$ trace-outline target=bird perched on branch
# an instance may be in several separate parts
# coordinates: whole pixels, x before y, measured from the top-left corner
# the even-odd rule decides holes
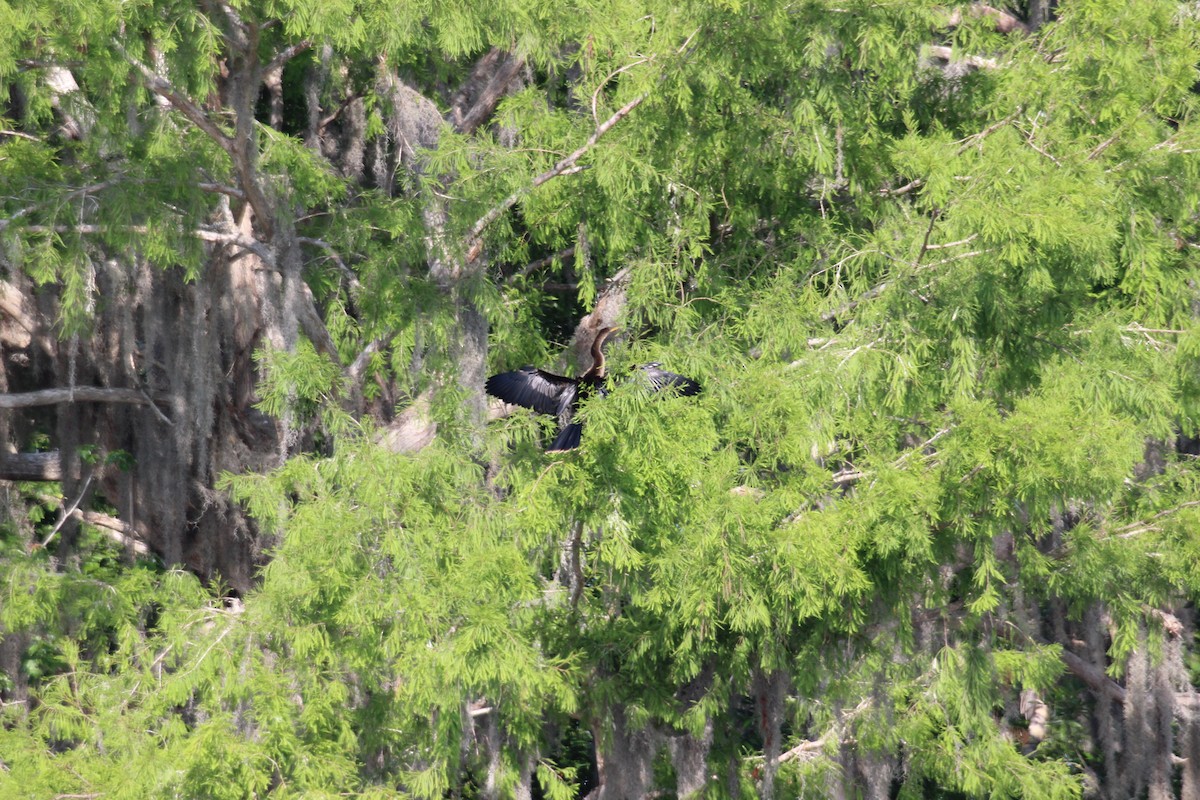
[[[595,391],[604,394],[603,382],[606,374],[603,345],[619,329],[609,327],[600,330],[591,345],[592,366],[577,379],[554,374],[531,366],[491,376],[485,386],[487,393],[504,401],[557,417],[561,426],[558,435],[547,449],[548,453],[566,452],[580,446],[582,424],[574,419],[578,403]],[[655,392],[674,387],[683,395],[694,395],[699,393],[701,386],[694,380],[662,369],[658,361],[639,366]]]

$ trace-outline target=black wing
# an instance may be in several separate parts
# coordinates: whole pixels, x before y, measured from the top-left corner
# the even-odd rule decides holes
[[[679,394],[689,396],[698,394],[701,390],[700,384],[694,380],[662,369],[658,361],[640,366],[640,370],[647,377],[655,392],[673,388],[677,390]]]
[[[529,408],[541,413],[557,416],[563,415],[574,401],[577,391],[577,386],[574,380],[543,371],[530,365],[517,370],[495,375],[487,379],[485,386],[486,392],[507,402]]]

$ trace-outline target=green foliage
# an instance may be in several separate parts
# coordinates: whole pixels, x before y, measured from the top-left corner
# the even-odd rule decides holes
[[[1197,462],[1164,444],[1200,427],[1200,337],[1196,323],[1196,21],[1165,0],[1063,2],[1059,19],[1026,37],[1003,37],[979,19],[948,32],[936,3],[330,3],[283,1],[236,4],[244,19],[263,23],[265,52],[311,39],[354,76],[386,61],[439,101],[489,47],[511,48],[528,60],[531,80],[501,101],[494,130],[443,135],[424,159],[426,182],[398,193],[360,190],[293,134],[258,128],[256,159],[274,192],[303,211],[306,275],[343,363],[386,338],[367,370],[414,396],[453,368],[456,303],[469,302],[489,319],[492,368],[552,364],[564,333],[537,282],[546,276],[580,283],[569,308],[592,305],[599,280],[627,268],[626,343],[609,352],[613,373],[653,360],[700,380],[704,394],[686,399],[621,382],[581,405],[587,432],[579,452],[546,456],[547,424],[523,413],[490,424],[480,447],[461,445],[466,387],[447,388],[433,399],[440,439],[417,454],[393,455],[341,407],[343,367],[304,339],[291,351],[259,350],[261,411],[321,430],[320,453],[299,453],[270,474],[225,476],[221,483],[276,543],[257,592],[231,605],[183,574],[124,564],[85,536],[93,567],[76,572],[4,545],[2,627],[22,639],[21,674],[3,677],[2,692],[28,681],[29,712],[4,704],[0,796],[104,793],[106,797],[481,796],[488,775],[502,796],[530,769],[545,797],[572,797],[587,767],[560,757],[572,729],[609,729],[618,706],[636,726],[698,737],[716,720],[711,765],[737,764],[730,785],[755,793],[762,731],[734,713],[764,673],[788,676],[783,745],[825,741],[781,768],[775,790],[807,797],[839,776],[839,736],[873,755],[904,753],[901,797],[922,797],[929,786],[971,797],[1079,798],[1082,765],[1058,718],[1043,752],[1021,755],[996,720],[1020,690],[1061,691],[1064,653],[1030,626],[1025,603],[1056,603],[1076,618],[1097,607],[1111,615],[1110,672],[1118,677],[1153,608],[1200,599]],[[0,76],[27,93],[22,126],[49,127],[56,98],[22,63],[76,54],[98,133],[75,144],[3,139],[0,246],[12,267],[61,290],[65,334],[90,325],[92,263],[101,252],[132,253],[198,277],[205,263],[193,233],[223,211],[197,184],[236,180],[224,151],[148,100],[112,37],[146,60],[153,41],[177,85],[195,98],[213,93],[223,33],[199,8],[160,3],[45,3],[0,4]],[[516,193],[521,201],[483,233],[488,272],[452,297],[425,270],[431,239],[422,199],[435,189],[451,199],[444,235],[453,256],[482,215]],[[935,37],[964,54],[985,53],[995,66],[952,78],[921,60]],[[577,244],[583,233],[592,259],[515,279],[526,263]],[[584,145],[579,171],[530,188],[532,180]],[[381,99],[368,98],[370,134],[387,136]],[[643,94],[646,98],[599,140],[596,127]],[[1162,465],[1146,474],[1148,442]]]

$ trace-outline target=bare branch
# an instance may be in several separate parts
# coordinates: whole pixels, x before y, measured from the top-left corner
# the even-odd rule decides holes
[[[93,478],[93,474],[89,473],[83,483],[83,485],[75,499],[68,506],[65,503],[60,513],[60,518],[54,527],[40,543],[41,548],[45,548],[58,532],[69,517],[75,512],[85,496]]]
[[[833,730],[829,730],[823,736],[815,740],[808,740],[804,741],[780,755],[777,760],[781,764],[794,759],[808,756],[820,752],[825,748],[832,737]]]
[[[882,196],[897,196],[906,194],[924,185],[924,180],[919,178],[913,180],[906,184],[895,189],[889,189],[885,188],[878,191],[878,194]]]
[[[374,354],[380,351],[394,339],[395,333],[370,342],[358,355],[346,371],[347,376],[356,384],[360,382],[364,373]]]
[[[456,129],[461,133],[472,133],[490,117],[504,94],[525,65],[523,58],[494,49],[479,62],[481,67],[488,61],[503,58],[503,63],[490,74],[486,83],[467,109],[463,110],[461,106],[467,92],[461,92],[452,114]],[[473,75],[473,82],[478,80],[479,75]]]
[[[609,82],[614,78],[628,70],[639,65],[650,61],[650,57],[644,57],[621,67],[607,75],[603,80],[599,82],[595,90],[592,95],[591,104],[593,119],[596,125],[600,125],[597,108],[598,97],[600,93]]]
[[[129,54],[119,41],[113,39],[114,46],[122,55],[141,75],[144,83],[152,92],[164,98],[187,119],[221,146],[231,158],[240,180],[241,188],[254,211],[259,225],[268,239],[272,234],[274,222],[271,205],[259,184],[253,162],[253,152],[254,142],[251,134],[254,122],[251,111],[240,110],[237,117],[237,138],[232,138],[222,131],[197,103],[178,90],[166,79]],[[227,13],[237,16],[229,6],[221,4]]]
[[[236,199],[242,200],[246,199],[245,193],[235,187],[209,182],[203,182],[196,185],[203,191],[227,195]]]
[[[59,481],[63,478],[59,450],[41,453],[22,453],[0,454],[0,480],[11,481]]]
[[[141,405],[153,405],[152,401],[141,390],[135,389],[100,387],[73,387],[75,388],[49,389],[19,393],[0,393],[0,409],[8,409],[25,408],[76,402],[102,402]]]
[[[1125,699],[1125,689],[1107,677],[1103,670],[1089,663],[1079,656],[1063,647],[1061,658],[1067,668],[1097,694],[1110,700],[1123,704]]]
[[[99,529],[110,539],[119,545],[128,547],[138,555],[147,556],[151,554],[150,548],[143,542],[135,538],[133,532],[127,525],[117,518],[100,512],[77,509],[71,513],[78,519]]]
[[[959,141],[960,147],[955,155],[961,155],[977,143],[981,142],[993,133],[1013,121],[1022,112],[1023,108],[1019,106],[1013,113],[1001,119],[979,132],[971,135]]]
[[[564,260],[574,256],[576,248],[572,245],[549,256],[544,257],[531,262],[520,270],[509,277],[506,282],[511,284],[518,278],[525,277],[537,270],[549,265],[557,260]]]
[[[348,285],[352,293],[356,295],[361,292],[361,284],[352,270],[347,266],[333,246],[323,240],[310,237],[296,237],[300,243],[313,245],[324,250],[335,264],[346,279]]]
[[[5,136],[20,138],[36,142],[41,141],[38,137],[22,132],[10,130],[0,130],[0,135]]]
[[[305,39],[300,41],[285,48],[275,55],[273,59],[265,66],[264,73],[268,74],[274,71],[281,70],[285,63],[303,52],[311,48],[312,44],[310,40]]]
[[[328,125],[338,118],[354,100],[359,99],[363,96],[361,92],[355,92],[343,99],[335,109],[327,114],[318,121],[316,128],[318,133],[322,133]]]
[[[257,255],[268,265],[273,266],[275,262],[274,255],[266,244],[237,232],[214,231],[207,229],[197,229],[191,233],[200,240],[215,243],[231,244],[242,248]]]
[[[925,248],[927,250],[934,250],[948,248],[968,244],[973,241],[978,237],[978,233],[971,235],[964,239],[952,242],[940,244],[927,244]]]
[[[66,515],[98,528],[102,534],[119,545],[128,547],[138,555],[147,556],[152,554],[150,548],[143,542],[137,539],[136,535],[128,525],[116,517],[100,512],[75,508]],[[61,505],[65,499],[48,495],[38,494],[38,499],[48,505]]]
[[[1087,160],[1093,160],[1100,156],[1102,153],[1118,139],[1121,132],[1119,129],[1118,131],[1098,145],[1091,151],[1087,157]]]
[[[1200,506],[1200,500],[1183,502],[1176,506],[1157,513],[1145,519],[1124,526],[1114,531],[1112,535],[1122,538],[1129,538],[1145,532],[1157,530],[1157,526],[1153,524],[1154,521],[1173,514],[1190,507]]]
[[[935,224],[941,213],[940,209],[935,209],[930,217],[930,221],[924,236],[921,247],[914,261],[914,267],[918,266],[929,248],[929,243]]]

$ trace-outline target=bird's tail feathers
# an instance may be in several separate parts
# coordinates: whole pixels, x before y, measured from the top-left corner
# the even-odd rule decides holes
[[[547,453],[556,453],[570,451],[579,447],[581,441],[582,423],[572,422],[563,427],[554,441],[546,450]]]

